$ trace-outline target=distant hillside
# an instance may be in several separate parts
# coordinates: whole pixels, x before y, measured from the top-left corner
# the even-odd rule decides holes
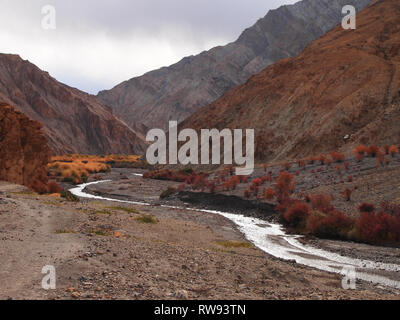
[[[352,4],[358,9],[364,8],[371,0],[305,0],[293,5],[283,6],[276,10],[272,10],[252,27],[244,31],[236,42],[204,52],[196,56],[187,57],[172,66],[148,73],[120,84],[111,90],[100,92],[98,97],[101,102],[109,106],[130,125],[143,131],[149,128],[161,128],[166,129],[169,120],[182,121],[200,108],[214,101],[230,89],[245,82],[253,75],[261,71],[266,67],[281,59],[296,56],[312,41],[322,36],[340,22],[342,18],[342,6]]]
[[[352,146],[359,144],[388,144],[399,143],[400,115],[400,2],[396,0],[383,0],[365,9],[357,16],[357,30],[344,30],[339,26],[306,48],[298,57],[283,60],[269,67],[250,79],[247,83],[232,90],[212,104],[201,109],[182,124],[181,128],[255,128],[257,132],[257,155],[259,159],[268,160],[300,157]],[[344,139],[349,134],[349,140]]]
[[[141,152],[146,148],[142,137],[137,134],[123,122],[114,116],[111,109],[100,104],[95,97],[60,83],[46,73],[27,61],[22,60],[19,56],[13,55],[0,54],[0,100],[14,106],[31,118],[43,124],[46,137],[53,152],[57,154],[72,153],[98,154],[117,153],[135,154]]]

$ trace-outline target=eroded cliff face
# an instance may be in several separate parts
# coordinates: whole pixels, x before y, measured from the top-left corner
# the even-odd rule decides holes
[[[149,128],[158,128],[167,129],[169,120],[182,121],[202,107],[210,104],[229,90],[246,82],[249,78],[280,59],[296,56],[310,43],[323,35],[341,22],[343,5],[354,5],[357,10],[362,10],[371,0],[304,0],[293,5],[283,6],[275,10],[269,11],[267,15],[250,28],[246,29],[236,41],[227,45],[214,48],[195,56],[186,57],[174,65],[154,71],[122,83],[111,90],[100,92],[98,97],[101,102],[113,108],[115,113],[122,118],[131,126],[140,130],[138,124],[144,125]]]
[[[0,180],[6,181],[27,186],[35,191],[44,192],[47,184],[47,165],[50,159],[51,152],[48,145],[40,123],[30,119],[27,116],[5,103],[0,103]]]
[[[182,123],[181,128],[193,128],[197,130],[204,128],[254,128],[256,132],[256,154],[259,160],[281,160],[289,157],[295,158],[332,151],[336,149],[349,150],[358,144],[374,145],[399,144],[400,116],[400,5],[399,0],[385,0],[374,3],[357,15],[357,30],[344,30],[340,25],[309,46],[296,58],[284,59],[251,78],[247,83],[230,91],[217,101],[202,109]]]

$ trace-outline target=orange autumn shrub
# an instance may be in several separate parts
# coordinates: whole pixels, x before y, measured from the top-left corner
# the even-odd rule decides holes
[[[330,195],[318,194],[320,195],[313,195],[309,196],[310,201],[313,209],[316,210],[327,213],[328,212],[333,210],[333,206],[331,204],[333,197]]]
[[[304,160],[299,160],[298,163],[298,167],[301,168],[305,168],[306,166],[306,161]]]
[[[333,161],[338,162],[343,162],[345,159],[345,155],[341,153],[335,151],[330,154],[330,155],[333,160]]]
[[[348,188],[346,188],[342,193],[343,196],[346,201],[351,201],[351,197],[353,192],[354,191]]]
[[[397,147],[393,145],[391,146],[390,146],[389,150],[389,154],[393,157],[397,156],[396,155],[399,151]]]
[[[289,171],[292,166],[293,165],[289,162],[286,162],[282,165],[283,169],[286,169],[284,170]]]
[[[318,161],[319,161],[321,165],[324,165],[326,161],[326,156],[325,155],[321,155],[318,157]]]
[[[45,183],[44,183],[38,179],[35,179],[31,185],[31,189],[37,193],[40,194],[44,194],[48,193],[48,188]]]
[[[269,200],[269,201],[273,200],[275,196],[275,191],[271,188],[267,188],[269,189],[265,190],[264,194],[264,198],[265,200]]]
[[[57,182],[53,181],[52,181],[48,183],[48,193],[53,194],[59,193],[63,190],[59,185]]]
[[[367,151],[368,156],[373,157],[374,157],[378,156],[381,152],[379,147],[377,146],[370,146]]]
[[[283,203],[290,198],[291,193],[295,190],[295,180],[293,175],[288,172],[281,172],[278,178],[274,187],[275,187],[275,192],[278,202],[282,204]]]
[[[331,165],[333,161],[331,158],[326,158],[325,163],[327,166],[331,166]]]
[[[317,159],[315,156],[308,156],[306,160],[308,164],[314,164]]]
[[[354,152],[355,156],[357,157],[357,155],[365,156],[368,152],[368,147],[367,147],[363,145],[360,145],[356,147],[353,152]]]

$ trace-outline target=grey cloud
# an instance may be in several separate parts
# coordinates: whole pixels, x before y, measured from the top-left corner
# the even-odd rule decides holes
[[[17,53],[49,72],[59,80],[71,85],[92,93],[111,87],[119,82],[142,74],[155,68],[174,63],[187,55],[199,53],[216,45],[223,45],[236,39],[244,29],[252,25],[268,11],[281,5],[294,3],[294,0],[128,0],[0,0],[0,52]],[[41,7],[48,4],[55,5],[57,12],[57,28],[54,32],[41,30]]]

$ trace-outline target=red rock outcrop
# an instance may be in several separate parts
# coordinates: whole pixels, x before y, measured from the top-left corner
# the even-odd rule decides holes
[[[381,145],[399,143],[400,119],[400,2],[396,0],[383,0],[370,6],[357,15],[357,30],[345,30],[339,26],[309,46],[298,57],[281,60],[250,79],[247,83],[232,90],[211,105],[201,109],[183,123],[181,127],[193,128],[198,130],[202,128],[254,128],[256,132],[256,152],[259,160],[278,160],[290,157],[295,158],[331,151],[335,149],[349,149],[358,144],[377,144]],[[350,139],[343,139],[348,135]]]
[[[5,103],[0,103],[0,180],[6,181],[27,186],[38,192],[45,192],[47,183],[47,165],[50,159],[51,152],[49,148],[40,123],[30,119],[25,115]]]

